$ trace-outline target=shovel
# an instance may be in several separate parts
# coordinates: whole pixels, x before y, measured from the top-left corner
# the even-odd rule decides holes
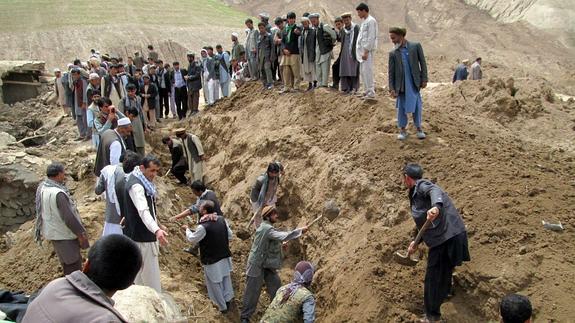
[[[393,255],[394,260],[398,263],[402,265],[409,266],[415,266],[419,261],[419,259],[413,259],[408,253],[408,251],[403,252],[401,251],[396,251]],[[416,245],[419,243],[423,235],[427,228],[431,225],[431,221],[427,220],[426,221],[422,227],[419,231],[414,241]]]

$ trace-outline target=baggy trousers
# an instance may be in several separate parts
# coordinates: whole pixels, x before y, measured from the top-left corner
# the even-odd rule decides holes
[[[277,291],[281,286],[281,281],[276,271],[271,269],[263,269],[262,275],[255,277],[247,276],[246,286],[243,297],[243,304],[241,314],[241,319],[249,319],[256,310],[260,295],[263,283],[265,282],[268,295],[273,300]]]
[[[369,53],[368,59],[360,63],[360,75],[364,88],[365,94],[369,96],[375,96],[375,86],[374,75],[373,68],[374,70],[373,61],[373,54]]]

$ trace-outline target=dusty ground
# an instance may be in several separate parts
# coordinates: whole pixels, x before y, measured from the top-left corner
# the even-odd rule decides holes
[[[226,216],[236,232],[249,220],[248,192],[252,183],[271,160],[281,160],[288,168],[281,184],[279,206],[285,219],[281,227],[292,228],[316,217],[326,199],[335,199],[343,213],[332,223],[324,221],[310,231],[303,239],[290,243],[281,280],[287,281],[295,261],[305,258],[319,265],[313,288],[318,298],[318,322],[409,322],[422,314],[423,263],[414,268],[401,267],[392,261],[393,251],[407,246],[413,226],[405,192],[399,181],[401,167],[410,160],[423,164],[427,176],[446,189],[462,212],[469,234],[472,261],[457,270],[455,296],[442,308],[450,322],[477,322],[497,319],[497,304],[502,295],[513,291],[528,294],[534,305],[536,322],[569,322],[575,315],[571,302],[575,286],[573,234],[575,199],[575,101],[561,101],[554,92],[573,94],[573,54],[536,30],[521,24],[503,25],[476,11],[467,11],[456,1],[417,0],[408,7],[402,2],[372,4],[382,31],[390,24],[406,24],[412,32],[409,38],[424,41],[430,68],[430,88],[424,91],[424,126],[430,138],[418,142],[413,135],[404,144],[396,140],[394,101],[382,95],[372,104],[322,90],[281,96],[274,92],[263,92],[258,84],[251,84],[186,123],[166,122],[149,140],[149,150],[168,162],[167,150],[159,144],[160,135],[185,124],[203,139],[208,156],[207,169],[208,183],[220,196]],[[242,30],[241,26],[147,26],[124,34],[113,26],[97,27],[101,34],[86,35],[79,43],[66,42],[73,31],[69,26],[59,30],[2,30],[0,37],[8,46],[0,48],[0,58],[28,58],[28,52],[59,65],[99,44],[111,51],[130,52],[157,40],[162,57],[182,59],[187,48],[193,49],[208,41],[228,41],[227,32]],[[186,245],[178,225],[166,221],[194,200],[188,188],[174,185],[174,178],[160,178],[162,221],[170,227],[170,244],[161,259],[163,286],[182,307],[191,321],[237,321],[237,311],[222,318],[207,298],[199,261],[180,250]],[[67,118],[48,139],[33,149],[16,146],[16,151],[66,163],[73,174],[69,182],[93,242],[102,230],[104,202],[95,199],[90,168],[95,153],[87,145],[70,141],[76,136],[74,122]],[[0,287],[32,292],[59,275],[58,263],[50,245],[40,248],[31,239],[32,223],[27,223],[0,246]],[[19,139],[32,133],[36,120],[56,119],[61,110],[32,102],[16,107],[0,106],[0,129]],[[486,56],[483,81],[449,85],[456,57]],[[245,282],[243,273],[251,241],[232,240],[236,299],[240,301]],[[386,41],[382,40],[376,71],[378,91],[386,84]],[[337,0],[321,7],[329,14],[350,10],[348,0]],[[544,229],[540,220],[561,221],[566,229],[561,234]],[[284,4],[260,8],[271,13],[285,11]],[[295,1],[290,4],[302,11],[314,4]],[[258,317],[270,300],[263,296]],[[254,13],[259,7],[247,4],[242,7]]]
[[[406,269],[392,262],[391,254],[407,245],[413,224],[408,215],[408,204],[399,179],[401,166],[409,160],[424,164],[427,175],[447,190],[461,210],[469,232],[472,261],[457,270],[456,296],[443,307],[447,319],[456,322],[475,322],[496,318],[497,300],[507,292],[520,292],[529,295],[533,302],[537,321],[567,321],[575,315],[569,304],[574,287],[572,234],[574,221],[573,143],[575,120],[574,103],[554,102],[554,95],[548,95],[545,82],[538,80],[516,81],[514,98],[502,80],[492,79],[479,82],[467,82],[456,86],[440,85],[425,91],[425,125],[430,137],[423,142],[411,137],[406,143],[397,142],[393,101],[382,97],[374,104],[320,90],[312,94],[294,94],[280,96],[274,92],[262,92],[259,84],[249,85],[189,122],[192,130],[202,138],[208,155],[207,172],[209,183],[222,199],[224,211],[236,233],[249,218],[247,196],[252,182],[270,160],[280,160],[287,165],[287,174],[282,180],[279,203],[286,220],[280,226],[291,228],[311,220],[321,210],[326,199],[336,199],[343,213],[333,222],[324,221],[302,239],[290,244],[282,277],[287,282],[291,266],[299,259],[309,259],[319,266],[314,287],[318,301],[318,322],[347,321],[361,322],[410,321],[422,313],[422,284],[424,265]],[[199,321],[237,321],[237,312],[222,318],[206,298],[199,261],[180,251],[185,245],[179,226],[168,222],[172,240],[161,259],[163,285],[191,316]],[[51,247],[40,248],[31,241],[31,222],[12,237],[12,247],[0,254],[0,286],[32,292],[60,273]],[[103,217],[103,202],[95,200],[92,190],[94,182],[86,166],[94,154],[85,146],[71,142],[73,153],[65,152],[58,146],[40,147],[44,158],[64,160],[77,178],[68,182],[80,204],[80,210],[93,240],[100,235]],[[174,186],[174,178],[158,179],[162,195],[161,218],[164,223],[194,199],[187,188]],[[251,242],[236,239],[231,243],[236,272],[233,277],[238,301],[243,291],[245,263]],[[541,219],[561,221],[567,229],[562,233],[547,231],[541,224]],[[167,151],[159,144],[159,135],[150,139],[152,152],[167,161]],[[71,136],[72,123],[68,118],[57,132],[62,136]],[[164,133],[182,124],[171,122],[158,131]],[[263,297],[259,314],[269,300]],[[521,125],[537,124],[538,131]],[[52,109],[49,115],[56,116],[60,112]]]

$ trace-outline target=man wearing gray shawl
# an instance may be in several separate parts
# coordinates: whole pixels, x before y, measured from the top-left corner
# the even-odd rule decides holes
[[[300,261],[296,266],[292,282],[287,285],[281,287],[277,292],[275,297],[272,301],[262,318],[262,322],[290,322],[303,321],[305,323],[311,323],[315,321],[315,297],[309,289],[312,281],[315,269],[311,263],[307,261]]]
[[[36,204],[35,241],[41,245],[41,238],[51,241],[63,269],[64,276],[80,269],[82,265],[82,257],[80,253],[80,249],[88,249],[89,243],[85,228],[83,226],[77,209],[68,189],[65,185],[66,175],[64,167],[61,163],[52,163],[47,168],[46,173],[47,177],[38,187],[35,200]]]

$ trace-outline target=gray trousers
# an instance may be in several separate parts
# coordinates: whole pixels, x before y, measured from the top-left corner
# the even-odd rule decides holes
[[[228,310],[226,303],[231,301],[233,299],[234,295],[233,287],[231,279],[229,275],[223,278],[221,282],[217,283],[210,281],[207,275],[204,273],[205,280],[209,298],[217,305],[219,310],[222,311]]]
[[[90,137],[90,133],[88,131],[89,129],[87,125],[87,113],[85,109],[82,114],[83,115],[77,115],[76,118],[77,127],[79,132],[79,136],[83,138],[85,138]]]
[[[250,77],[252,80],[259,79],[258,63],[257,59],[256,54],[252,53],[249,53],[248,56],[248,66],[250,74]]]
[[[260,73],[262,82],[264,86],[268,86],[273,85],[273,80],[271,66],[271,62],[267,61],[265,62],[260,62],[259,65]]]
[[[272,301],[277,291],[281,286],[281,282],[280,278],[275,270],[267,269],[263,269],[262,275],[255,277],[247,276],[246,286],[243,297],[243,304],[241,314],[241,319],[249,319],[256,310],[261,292],[262,286],[265,280],[267,293]]]
[[[52,243],[54,249],[58,257],[63,270],[64,275],[67,275],[77,270],[81,270],[82,266],[82,257],[80,251],[80,246],[78,240],[53,240]]]
[[[329,74],[329,73],[331,66],[331,57],[324,62],[316,64],[316,76],[318,83],[319,86],[326,87],[328,86]]]

